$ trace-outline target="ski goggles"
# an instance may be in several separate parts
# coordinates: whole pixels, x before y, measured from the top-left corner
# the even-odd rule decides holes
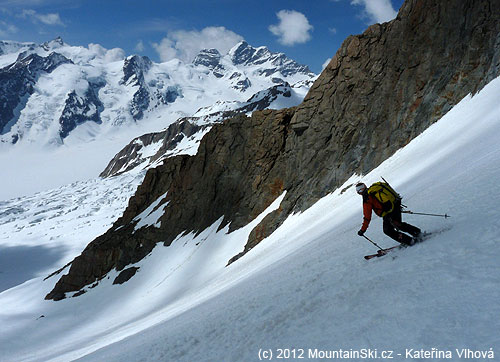
[[[366,185],[362,183],[358,183],[356,186],[356,191],[358,194],[362,194],[366,189]]]

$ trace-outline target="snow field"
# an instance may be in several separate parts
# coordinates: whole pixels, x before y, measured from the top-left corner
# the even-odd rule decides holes
[[[280,199],[249,225],[230,234],[223,230],[216,233],[218,222],[197,236],[191,234],[178,237],[170,247],[157,246],[149,256],[137,264],[139,271],[129,282],[118,286],[111,284],[117,273],[113,272],[96,287],[79,297],[56,302],[44,301],[43,297],[52,288],[58,277],[47,279],[37,278],[0,293],[0,322],[4,330],[0,337],[0,361],[48,360],[65,361],[80,358],[90,361],[213,361],[258,360],[259,349],[295,348],[328,350],[369,348],[394,351],[395,360],[402,360],[406,349],[456,349],[493,350],[499,354],[500,300],[499,193],[495,190],[500,171],[500,129],[500,78],[492,82],[473,98],[467,97],[443,118],[368,175],[354,175],[341,187],[304,212],[290,216],[280,228],[241,259],[226,268],[227,259],[242,250],[249,232],[265,214],[278,207]],[[373,245],[356,235],[362,221],[361,199],[351,187],[341,194],[341,190],[361,179],[367,184],[379,180],[381,175],[404,196],[403,203],[416,212],[449,213],[449,219],[404,214],[404,220],[429,231],[442,231],[423,243],[366,262],[362,256],[376,251]],[[385,248],[396,244],[382,233],[381,219],[374,217],[366,235]]]
[[[88,356],[85,360],[193,360],[257,360],[258,349],[296,348],[328,350],[368,348],[393,351],[404,356],[406,349],[451,349],[499,350],[500,310],[499,246],[498,193],[494,192],[500,169],[500,147],[497,141],[500,134],[500,109],[496,101],[500,85],[498,78],[476,97],[466,99],[409,145],[361,180],[370,183],[384,177],[405,196],[404,202],[414,211],[450,213],[450,219],[405,214],[405,220],[429,231],[443,231],[424,243],[396,252],[383,258],[365,261],[361,255],[374,251],[374,247],[356,234],[361,224],[361,202],[352,187],[341,196],[339,190],[326,197],[304,213],[291,216],[276,232],[234,265],[233,287],[183,314]],[[395,244],[382,233],[381,220],[374,218],[367,234],[384,247]],[[353,176],[345,185],[354,184],[360,177]]]

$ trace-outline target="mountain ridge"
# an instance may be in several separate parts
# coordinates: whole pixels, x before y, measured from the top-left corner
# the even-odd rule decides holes
[[[317,75],[280,53],[272,53],[267,49],[257,61],[239,62],[237,57],[226,54],[217,56],[217,73],[197,59],[208,53],[203,49],[193,63],[184,63],[178,60],[162,63],[154,63],[147,57],[136,55],[124,56],[123,51],[116,49],[107,50],[93,43],[87,48],[67,45],[60,37],[40,45],[31,43],[1,42],[0,47],[0,76],[4,84],[16,82],[22,84],[24,79],[30,79],[30,86],[4,86],[0,88],[0,97],[2,108],[0,114],[1,142],[5,144],[21,142],[40,144],[46,139],[53,144],[61,144],[82,124],[92,122],[98,125],[96,132],[106,134],[121,126],[134,126],[137,122],[154,124],[162,122],[158,118],[164,119],[164,127],[183,116],[190,116],[199,108],[209,106],[219,100],[232,101],[244,101],[257,92],[278,84],[293,84],[314,79]],[[30,77],[30,66],[40,63],[37,78]],[[251,52],[257,49],[244,42],[236,44],[236,48],[243,48]],[[72,66],[66,71],[58,67],[66,63]],[[51,103],[49,112],[44,108],[47,103]],[[43,84],[39,84],[39,77],[43,77]],[[35,112],[43,117],[34,117]],[[282,62],[275,62],[278,57]]]
[[[256,110],[273,109],[287,100],[293,103],[292,96],[294,92],[292,87],[288,84],[274,86],[257,93],[245,102],[220,102],[210,107],[205,107],[199,110],[191,117],[184,117],[174,122],[165,130],[144,135],[134,139],[118,153],[112,159],[99,177],[111,177],[138,168],[149,168],[161,162],[166,158],[179,153],[194,155],[202,138],[214,124],[221,123],[225,119],[231,118],[239,114],[250,114]]]

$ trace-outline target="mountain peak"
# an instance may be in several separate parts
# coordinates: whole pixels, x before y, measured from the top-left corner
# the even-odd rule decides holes
[[[0,86],[0,103],[9,105],[0,111],[0,142],[13,143],[12,139],[28,142],[30,138],[36,143],[60,141],[60,135],[64,138],[86,119],[100,125],[98,114],[102,104],[110,113],[105,112],[98,133],[110,125],[118,130],[118,126],[145,118],[144,123],[153,123],[153,113],[165,112],[166,117],[178,117],[179,113],[168,105],[175,102],[182,115],[190,115],[201,107],[208,107],[218,100],[243,102],[256,92],[287,82],[291,84],[312,79],[309,74],[292,72],[288,78],[282,67],[274,65],[270,62],[234,65],[229,54],[213,48],[202,49],[191,64],[182,63],[178,60],[166,63],[154,63],[148,57],[137,55],[125,56],[121,48],[108,50],[98,44],[89,44],[88,48],[72,46],[64,42],[61,36],[44,43],[20,43],[8,41],[0,42],[0,79],[3,71],[17,86],[9,85],[2,79]],[[36,83],[43,72],[49,73],[63,63],[72,63],[74,73],[61,70],[61,75],[45,80],[45,84],[55,84],[42,92]],[[29,100],[30,109],[40,108],[39,114],[43,114],[46,120],[41,127],[33,127],[32,117],[27,111],[17,112],[27,106]],[[247,49],[254,55],[260,49],[241,42],[238,47]],[[297,100],[304,98],[305,90],[297,88]],[[67,98],[53,96],[62,88]],[[47,102],[52,104],[51,112],[44,112]],[[62,133],[55,132],[61,125],[64,129]],[[80,127],[78,132],[84,132],[84,127]],[[54,111],[58,113],[58,117],[53,116]],[[107,84],[105,91],[99,92]],[[193,102],[185,102],[189,97]],[[120,60],[114,65],[109,63]],[[108,74],[117,75],[108,78]],[[221,81],[214,82],[214,77]]]
[[[307,66],[300,64],[289,58],[283,53],[274,53],[264,46],[257,47],[257,48],[250,45],[245,41],[241,41],[229,51],[229,55],[233,64],[250,66],[255,65],[263,65],[267,63],[263,74],[270,75],[276,72],[281,72],[282,75],[286,77],[298,73],[310,74],[312,78],[314,75]]]
[[[64,41],[63,41],[62,37],[59,36],[57,37],[53,40],[51,41],[53,42],[61,44],[59,45],[64,45]]]
[[[232,48],[229,52],[229,54],[234,64],[244,64],[249,62],[252,58],[257,49],[250,45],[245,41],[241,41]]]
[[[220,57],[221,55],[220,53],[217,49],[213,48],[208,48],[206,49],[202,49],[199,54],[200,55],[205,55],[209,56]]]
[[[63,39],[59,36],[54,39],[50,41],[46,42],[44,42],[41,46],[44,50],[48,51],[52,50],[57,49],[65,45]]]
[[[220,52],[216,49],[213,48],[209,49],[205,49],[201,50],[199,54],[197,55],[193,61],[194,66],[201,65],[205,66],[211,69],[213,69],[219,64],[221,56]]]

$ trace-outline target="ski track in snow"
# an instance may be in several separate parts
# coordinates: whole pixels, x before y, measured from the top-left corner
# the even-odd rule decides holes
[[[500,170],[500,129],[500,78],[493,81],[475,97],[467,97],[443,118],[369,174],[362,177],[355,175],[336,191],[320,200],[305,212],[290,216],[280,228],[241,259],[226,268],[225,264],[230,257],[242,250],[249,232],[264,215],[279,205],[280,199],[248,226],[229,234],[224,230],[216,232],[219,221],[196,237],[191,234],[177,238],[170,247],[157,246],[149,256],[137,264],[139,271],[129,282],[119,286],[111,286],[115,271],[84,295],[56,302],[42,300],[58,278],[35,278],[0,294],[0,323],[3,327],[0,343],[0,361],[66,360],[103,361],[257,361],[259,349],[296,348],[309,349],[331,350],[368,348],[394,351],[395,360],[402,360],[406,349],[452,350],[457,361],[456,348],[500,352],[500,302],[500,242],[499,195],[496,191]],[[449,229],[420,244],[369,261],[363,260],[363,255],[376,251],[371,244],[356,235],[362,221],[361,201],[351,186],[341,195],[341,190],[361,179],[367,183],[378,181],[382,175],[404,196],[403,203],[415,212],[449,213],[450,219],[404,214],[404,220],[427,230]],[[366,234],[383,248],[395,244],[382,233],[382,220],[374,218]],[[6,220],[24,207],[12,203],[8,215],[4,212],[1,220]],[[25,217],[27,223],[43,216],[33,214]]]

